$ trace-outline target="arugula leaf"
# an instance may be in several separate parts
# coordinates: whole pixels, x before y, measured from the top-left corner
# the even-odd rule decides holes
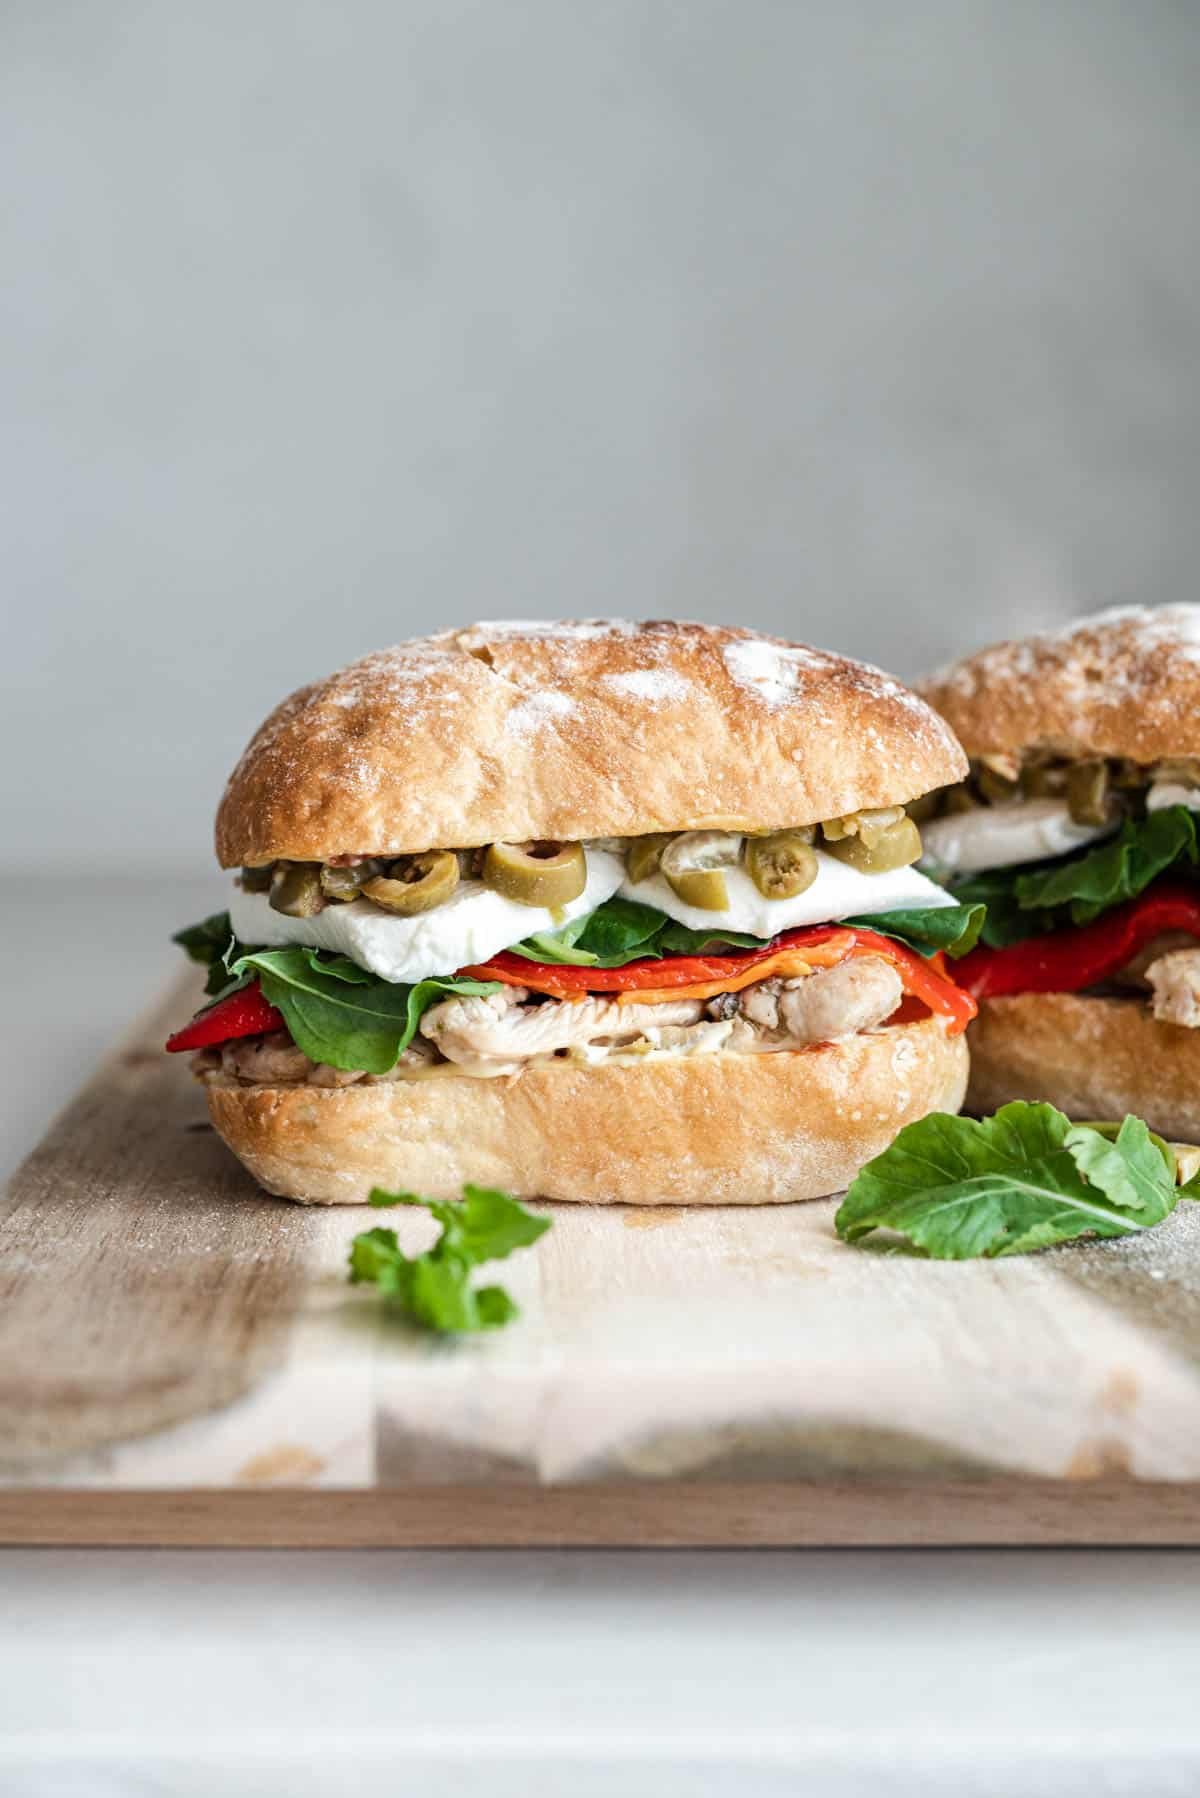
[[[191,960],[209,968],[204,991],[211,996],[222,995],[245,983],[245,977],[231,982],[227,963],[232,950],[241,951],[241,946],[235,943],[229,913],[225,912],[210,915],[199,923],[175,933],[170,940],[183,948]]]
[[[697,932],[672,920],[657,909],[616,895],[600,905],[596,910],[555,933],[543,933],[526,939],[509,951],[532,960],[614,968],[639,959],[657,959],[666,954],[692,955],[723,947],[764,947],[764,939],[719,928]]]
[[[182,947],[191,960],[207,966],[220,959],[233,935],[228,911],[211,915],[195,925],[183,929],[173,935],[171,941]]]
[[[637,959],[658,959],[665,955],[694,956],[729,949],[766,947],[770,940],[714,925],[707,929],[692,929],[639,902],[615,896],[557,933],[543,933],[526,939],[509,951],[531,960],[613,968]],[[984,916],[983,905],[972,904],[899,910],[846,919],[846,923],[890,934],[928,957],[942,949],[959,956],[975,945]]]
[[[845,924],[871,929],[899,940],[927,958],[943,950],[955,958],[965,955],[978,941],[985,917],[985,906],[978,901],[950,906],[907,908],[848,918]]]
[[[1137,820],[1126,820],[1118,834],[1098,846],[1038,864],[990,871],[953,882],[952,891],[961,904],[984,903],[988,911],[980,939],[991,947],[1001,947],[1072,924],[1088,924],[1109,908],[1139,895],[1158,877],[1173,867],[1195,867],[1200,860],[1196,815],[1183,806],[1172,806]]]
[[[245,951],[233,963],[230,970],[235,976],[257,974],[265,998],[281,1012],[294,1042],[310,1059],[339,1068],[378,1074],[389,1072],[412,1039],[424,1011],[446,994],[485,995],[498,990],[498,984],[451,976],[426,979],[414,985],[392,984],[366,972],[343,956],[326,957],[320,951],[294,946],[282,949]]]
[[[904,1128],[893,1143],[856,1176],[834,1221],[839,1235],[850,1244],[879,1228],[896,1232],[936,1259],[995,1257],[1037,1250],[1088,1234],[1113,1238],[1157,1225],[1173,1210],[1178,1197],[1173,1153],[1140,1120],[1128,1116],[1119,1127],[1075,1124],[1049,1104],[1016,1101],[981,1121],[935,1113]]]
[[[1019,874],[1014,885],[1021,909],[1050,909],[1069,903],[1072,923],[1085,924],[1116,903],[1135,897],[1168,868],[1180,862],[1194,866],[1200,857],[1195,817],[1185,806],[1173,806],[1150,814],[1142,820],[1127,820],[1116,837],[1070,860]]]
[[[716,928],[708,930],[697,930],[676,921],[668,920],[658,940],[659,952],[686,955],[718,954],[723,948],[765,948],[771,939],[763,939],[752,935]]]
[[[354,1236],[349,1255],[350,1283],[372,1282],[379,1287],[387,1302],[427,1328],[440,1333],[463,1333],[498,1327],[519,1315],[516,1304],[502,1286],[471,1287],[469,1270],[485,1262],[501,1259],[539,1239],[550,1227],[550,1220],[536,1217],[505,1192],[467,1184],[461,1202],[442,1202],[373,1188],[368,1200],[373,1207],[424,1206],[443,1228],[432,1248],[412,1258],[403,1254],[394,1230],[378,1227]]]

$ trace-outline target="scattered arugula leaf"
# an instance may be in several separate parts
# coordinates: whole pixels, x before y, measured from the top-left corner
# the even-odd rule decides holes
[[[1129,1116],[1119,1125],[1075,1124],[1049,1104],[1015,1101],[983,1121],[937,1113],[904,1127],[890,1147],[858,1173],[834,1219],[838,1234],[849,1244],[880,1228],[896,1232],[935,1259],[994,1257],[1038,1250],[1088,1234],[1114,1238],[1160,1224],[1180,1197],[1174,1152],[1140,1120]]]
[[[442,1225],[441,1234],[429,1250],[410,1258],[400,1249],[395,1230],[380,1227],[355,1235],[349,1252],[350,1283],[370,1282],[378,1286],[387,1302],[427,1328],[440,1333],[463,1333],[498,1327],[519,1315],[518,1308],[505,1289],[499,1286],[471,1287],[470,1269],[490,1261],[502,1259],[539,1239],[550,1227],[550,1220],[533,1215],[505,1192],[467,1184],[461,1201],[445,1202],[373,1188],[368,1200],[373,1207],[422,1206]]]
[[[988,909],[981,940],[992,947],[1000,947],[1071,924],[1087,924],[1112,907],[1137,896],[1171,867],[1191,868],[1200,863],[1200,846],[1195,815],[1183,806],[1172,806],[1147,815],[1144,819],[1127,819],[1116,835],[1096,846],[1042,863],[991,871],[953,882],[952,891],[961,904],[984,903]]]
[[[389,1072],[410,1042],[425,1011],[445,995],[486,995],[498,990],[498,983],[450,976],[426,979],[414,985],[393,984],[363,970],[346,957],[294,946],[282,949],[245,951],[229,966],[232,976],[258,975],[264,997],[282,1013],[289,1032],[297,1046],[314,1061],[349,1070],[363,1070],[376,1075]]]

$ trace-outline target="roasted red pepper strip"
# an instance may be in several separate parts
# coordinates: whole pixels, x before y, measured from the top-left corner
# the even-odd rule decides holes
[[[849,949],[853,933],[826,927],[785,932],[763,948],[722,955],[682,956],[637,960],[609,969],[568,964],[535,962],[503,950],[487,962],[458,970],[465,976],[523,986],[556,997],[580,997],[588,993],[629,991],[641,987],[654,990],[707,983],[730,972],[739,973],[787,948],[815,947],[841,935]]]
[[[258,982],[254,981],[198,1013],[191,1023],[170,1037],[165,1046],[168,1053],[198,1049],[244,1037],[272,1032],[284,1028],[283,1015],[264,998]]]
[[[634,961],[612,969],[534,962],[504,951],[484,963],[459,970],[466,976],[524,986],[557,998],[580,998],[591,992],[660,992],[734,979],[785,951],[821,950],[820,963],[828,967],[857,954],[876,954],[888,959],[900,975],[905,992],[948,1020],[950,1035],[958,1035],[977,1013],[973,1000],[946,972],[942,955],[926,960],[896,940],[858,927],[822,926],[784,932],[763,948],[726,955],[683,956]]]
[[[958,962],[955,976],[977,999],[1034,992],[1076,992],[1101,983],[1123,968],[1155,937],[1166,932],[1185,932],[1200,939],[1200,894],[1194,886],[1162,880],[1135,899],[1114,908],[1088,925],[1068,927],[1002,948],[976,947]]]

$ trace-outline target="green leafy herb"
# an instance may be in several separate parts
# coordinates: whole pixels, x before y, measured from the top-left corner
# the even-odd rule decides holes
[[[1017,1101],[981,1121],[935,1113],[904,1128],[890,1147],[868,1164],[853,1181],[835,1219],[838,1234],[851,1244],[878,1228],[894,1231],[936,1259],[1002,1256],[1033,1251],[1085,1235],[1116,1237],[1154,1226],[1172,1212],[1178,1197],[1175,1157],[1167,1144],[1133,1116],[1116,1125],[1075,1124],[1051,1105]]]
[[[1068,861],[1020,874],[1015,884],[1017,900],[1023,910],[1048,910],[1069,904],[1071,923],[1087,924],[1109,907],[1138,895],[1168,868],[1181,863],[1193,867],[1199,858],[1195,817],[1185,806],[1174,806],[1152,813],[1140,821],[1127,820],[1116,837]]]
[[[465,1185],[461,1202],[441,1202],[406,1193],[389,1193],[376,1187],[368,1200],[373,1207],[423,1206],[443,1228],[431,1249],[411,1258],[400,1249],[394,1229],[376,1228],[356,1235],[350,1248],[349,1275],[351,1283],[371,1282],[378,1286],[388,1303],[425,1327],[440,1333],[473,1332],[502,1325],[518,1315],[518,1307],[501,1286],[472,1287],[470,1270],[486,1262],[502,1259],[537,1240],[550,1228],[550,1220],[536,1217],[505,1192]]]
[[[979,901],[938,907],[901,909],[845,919],[847,924],[871,929],[897,939],[927,958],[943,950],[956,958],[966,954],[978,941],[985,917],[985,906]]]
[[[207,967],[209,971],[204,990],[208,995],[220,995],[246,982],[243,977],[232,982],[228,969],[228,961],[232,952],[241,952],[241,946],[235,943],[228,911],[210,915],[199,923],[175,933],[171,940],[183,948],[191,960]]]
[[[763,938],[717,929],[695,932],[652,907],[618,896],[605,901],[596,910],[555,933],[540,933],[514,946],[511,952],[532,960],[614,968],[639,959],[657,959],[666,954],[695,954],[723,947],[763,947]]]
[[[954,896],[963,904],[982,902],[988,909],[981,940],[996,948],[1068,925],[1086,924],[1114,906],[1137,896],[1169,868],[1195,868],[1200,858],[1195,815],[1184,806],[1173,806],[1124,823],[1117,835],[1095,847],[1032,866],[991,871],[953,883]]]
[[[312,948],[294,947],[243,952],[230,966],[231,975],[258,975],[264,997],[282,1013],[289,1032],[298,1047],[313,1060],[343,1069],[379,1074],[389,1072],[414,1035],[423,1013],[446,994],[485,995],[498,990],[498,984],[453,976],[426,979],[414,985],[393,984],[363,970],[345,956],[332,956]]]
[[[616,896],[560,931],[529,937],[511,951],[532,960],[612,968],[636,959],[658,959],[665,955],[697,955],[741,948],[760,949],[770,940],[718,927],[694,930],[641,903]],[[846,919],[847,924],[873,929],[899,939],[927,957],[945,948],[953,955],[963,955],[977,940],[985,912],[979,903],[905,909]]]

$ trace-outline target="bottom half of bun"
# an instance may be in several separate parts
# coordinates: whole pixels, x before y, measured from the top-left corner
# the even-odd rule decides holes
[[[1154,1130],[1173,1139],[1200,1140],[1200,1031],[1158,1021],[1141,998],[1099,998],[1045,992],[985,1000],[969,1033],[972,1065],[967,1108],[983,1114],[1013,1099],[1046,1100],[1077,1120],[1116,1120],[1131,1113],[1144,1119]]]
[[[908,1123],[935,1110],[958,1111],[968,1078],[965,1039],[949,1037],[932,1018],[793,1053],[670,1057],[586,1066],[559,1060],[533,1065],[511,1080],[456,1075],[338,1089],[207,1084],[211,1120],[224,1141],[268,1192],[307,1203],[363,1203],[373,1185],[442,1198],[458,1197],[465,1182],[501,1187],[522,1198],[641,1205],[755,1204],[818,1198],[838,1191]]]

